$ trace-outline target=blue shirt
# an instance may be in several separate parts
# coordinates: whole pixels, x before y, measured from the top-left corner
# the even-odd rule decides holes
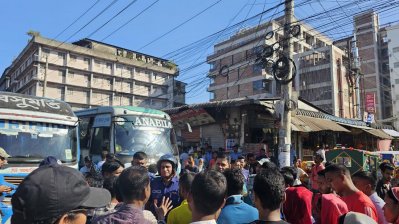
[[[154,200],[158,200],[158,207],[161,203],[163,197],[168,197],[171,201],[172,199],[172,204],[173,208],[174,208],[180,205],[181,201],[180,202],[179,189],[179,181],[177,177],[175,176],[167,186],[163,183],[162,177],[155,177],[151,182],[151,193],[149,201],[151,203],[150,206],[152,212],[155,212],[155,208],[154,210],[153,205]]]
[[[226,199],[226,203],[224,208],[221,211],[221,213],[217,221],[218,224],[236,224],[249,223],[258,219],[259,219],[259,215],[257,209],[243,202],[242,197],[242,195],[232,195]]]
[[[235,160],[237,160],[240,155],[241,157],[241,153],[237,152],[233,152],[230,154],[231,160],[237,161]]]

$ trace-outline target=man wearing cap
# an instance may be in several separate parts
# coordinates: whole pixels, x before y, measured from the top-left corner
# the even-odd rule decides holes
[[[85,224],[87,219],[86,209],[102,207],[106,206],[111,200],[111,194],[105,189],[89,187],[81,173],[75,169],[55,164],[40,167],[28,175],[19,186],[13,196],[11,201],[13,210],[12,223],[53,223],[62,224],[66,223]]]

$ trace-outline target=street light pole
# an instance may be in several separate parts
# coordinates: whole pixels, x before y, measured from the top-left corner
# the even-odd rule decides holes
[[[288,82],[287,84],[281,86],[281,92],[283,95],[283,99],[285,107],[283,118],[283,123],[282,130],[280,130],[279,158],[280,167],[290,166],[291,135],[291,109],[292,83]],[[293,39],[291,33],[291,28],[294,18],[294,0],[285,0],[285,18],[284,37],[286,41],[284,45],[284,55],[290,59],[293,59]],[[288,74],[287,79],[291,79],[293,75],[293,66],[288,62]]]

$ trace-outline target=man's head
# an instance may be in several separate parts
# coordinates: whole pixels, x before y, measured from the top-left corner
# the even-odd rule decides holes
[[[326,167],[325,171],[325,175],[327,182],[331,184],[332,189],[338,193],[338,194],[342,194],[342,193],[352,182],[349,170],[346,167],[342,165],[333,164],[331,165]]]
[[[142,167],[133,166],[124,170],[119,177],[117,181],[117,184],[120,195],[122,198],[124,203],[129,204],[139,201],[144,205],[148,200],[150,196],[150,180],[146,169]]]
[[[102,165],[101,170],[102,168],[102,174],[105,179],[108,178],[115,176],[119,176],[122,172],[124,168],[124,165],[118,160],[113,160],[115,161],[106,162]]]
[[[0,169],[3,165],[7,164],[7,160],[9,156],[10,158],[10,156],[1,146],[0,149]]]
[[[168,154],[164,154],[166,155],[161,156],[157,163],[157,166],[159,175],[163,178],[169,179],[175,176],[177,167],[177,162],[176,158],[172,155]]]
[[[324,160],[323,156],[321,154],[317,153],[316,153],[314,158],[314,162],[317,164],[321,164]]]
[[[328,194],[332,192],[331,184],[326,180],[325,174],[325,170],[322,170],[317,173],[317,183],[319,188],[318,190],[323,194]]]
[[[236,154],[238,151],[238,145],[234,145],[233,148],[233,150]]]
[[[227,157],[224,153],[220,152],[217,155],[217,160],[216,158],[215,166],[217,171],[222,172],[226,169],[230,168],[230,165]]]
[[[116,183],[118,178],[118,176],[112,176],[112,177],[105,179],[104,180],[103,184],[103,188],[106,189],[110,192],[111,196],[111,198],[116,198],[117,187]]]
[[[190,194],[188,198],[189,205],[193,214],[200,217],[212,215],[217,215],[220,211],[223,206],[224,206],[227,189],[227,183],[226,179],[223,174],[215,170],[208,170],[210,171],[201,172],[196,175],[192,183],[191,190]]]
[[[370,172],[362,171],[358,171],[360,172],[355,173],[352,177],[353,182],[355,186],[365,194],[368,196],[372,195],[375,191],[376,185],[376,179],[372,173]]]
[[[296,180],[297,171],[292,168],[293,167],[283,167],[281,170],[281,174],[283,175],[286,187],[292,187],[294,184],[295,178]]]
[[[89,187],[81,173],[74,169],[65,166],[55,165],[49,165],[40,167],[28,175],[18,187],[11,200],[13,211],[12,223],[74,223],[82,224],[86,222],[86,209],[101,207],[106,206],[111,200],[111,194],[105,189],[95,188]]]
[[[258,151],[258,155],[261,156],[266,155],[266,150],[264,148],[260,148]]]
[[[257,161],[254,154],[252,153],[248,153],[247,155],[247,159],[248,163],[252,165],[252,164],[256,164],[257,162]]]
[[[386,162],[382,162],[384,163],[381,163],[379,167],[381,171],[383,178],[383,180],[387,182],[391,181],[392,177],[393,179],[394,170],[394,166],[391,164]]]
[[[266,210],[271,211],[279,210],[281,205],[285,199],[285,185],[284,178],[277,169],[270,169],[266,170],[262,169],[254,178],[254,185],[253,187],[255,199],[255,204],[259,212]]]
[[[227,181],[227,196],[238,195],[242,194],[244,183],[244,177],[240,169],[225,169],[223,173]]]
[[[89,156],[85,156],[87,157],[84,157],[84,161],[85,165],[87,168],[91,168],[91,167],[93,163],[90,157]]]
[[[108,151],[104,150],[103,150],[101,154],[101,157],[104,162],[108,153]]]
[[[243,156],[239,156],[236,161],[236,166],[238,169],[242,169],[246,166],[246,162],[244,157]]]
[[[134,166],[138,166],[147,167],[147,161],[148,157],[146,153],[141,151],[138,151],[140,152],[136,152],[133,156],[133,159],[131,163],[133,167]]]
[[[194,180],[195,174],[190,172],[185,172],[179,179],[179,192],[180,196],[184,199],[187,199],[189,193],[190,193],[193,180]]]

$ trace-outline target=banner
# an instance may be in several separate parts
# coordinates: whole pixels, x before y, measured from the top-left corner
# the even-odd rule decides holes
[[[374,114],[376,112],[375,107],[375,93],[366,93],[366,98],[365,102],[366,112]]]

